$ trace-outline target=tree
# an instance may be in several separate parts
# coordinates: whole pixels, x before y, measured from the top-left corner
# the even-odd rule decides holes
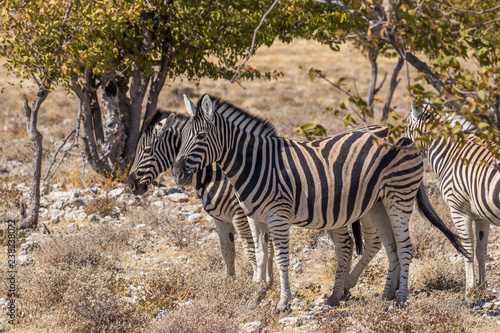
[[[500,55],[500,38],[496,32],[500,29],[499,6],[497,1],[488,0],[482,1],[478,0],[464,2],[456,0],[422,1],[407,0],[395,2],[391,0],[370,1],[313,0],[331,6],[332,10],[340,9],[351,15],[351,19],[361,24],[354,29],[342,32],[344,36],[365,34],[374,43],[380,43],[391,48],[405,61],[419,71],[414,84],[409,83],[409,91],[414,98],[421,100],[429,97],[435,111],[446,116],[453,112],[458,113],[477,126],[477,139],[499,143],[500,117],[499,113],[500,77],[499,59]],[[458,124],[436,123],[430,136],[452,136],[458,140],[464,140],[466,135]],[[370,114],[367,104],[360,96],[352,96],[348,99],[356,106],[361,119]],[[396,135],[401,132],[403,127],[393,125],[393,131]],[[498,158],[499,154],[493,147],[489,147]],[[422,139],[428,139],[427,135],[422,135]]]
[[[141,129],[141,122],[152,114],[156,107],[160,91],[167,79],[230,78],[234,76],[236,62],[248,53],[254,29],[271,2],[251,1],[225,1],[153,0],[134,1],[116,0],[76,1],[60,0],[37,0],[28,2],[21,0],[4,0],[0,8],[0,56],[7,58],[6,67],[22,80],[32,79],[38,87],[39,92],[31,108],[26,101],[27,128],[35,149],[30,209],[28,219],[20,227],[36,227],[38,216],[42,147],[42,138],[36,127],[38,112],[42,103],[55,86],[62,86],[76,94],[80,100],[83,148],[86,159],[94,170],[107,177],[115,177],[125,171],[128,163],[133,156]],[[271,77],[277,73],[263,73],[243,68],[237,78]],[[269,24],[255,42],[255,46],[272,44],[275,34],[265,32]],[[143,113],[142,106],[146,98],[146,108]],[[268,20],[274,20],[271,14]],[[102,92],[98,97],[99,87]]]
[[[38,77],[43,81],[48,92],[55,86],[63,86],[77,95],[81,102],[83,122],[82,140],[86,158],[93,169],[108,177],[113,177],[125,170],[128,162],[133,155],[141,128],[141,121],[151,115],[156,108],[159,93],[167,79],[229,78],[233,76],[236,62],[248,53],[254,28],[271,2],[239,1],[204,1],[172,0],[130,1],[120,0],[70,1],[65,0],[49,1],[42,0],[27,2],[20,0],[7,0],[2,3],[0,24],[1,34],[1,55],[7,58],[7,67],[19,77],[26,79]],[[272,34],[266,34],[267,25],[256,41],[256,46],[273,44],[274,38]],[[262,73],[244,68],[240,78],[256,78],[266,75],[269,79],[273,73]],[[146,99],[146,111],[141,110]],[[99,87],[102,92],[98,97]]]

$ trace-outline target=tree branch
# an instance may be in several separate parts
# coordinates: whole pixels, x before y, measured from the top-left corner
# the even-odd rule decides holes
[[[370,25],[376,24],[374,23],[376,22],[369,19],[365,16],[358,12],[344,5],[341,1],[335,0],[313,0],[313,1],[324,4],[331,4],[336,5],[345,11],[346,11],[355,16],[359,17],[364,20],[364,21]]]
[[[255,44],[256,36],[258,31],[262,25],[264,21],[267,16],[272,10],[278,2],[278,0],[275,0],[268,10],[266,12],[262,17],[261,20],[258,25],[254,31],[251,46],[248,54],[244,61],[238,66],[234,75],[230,82],[233,83],[239,79],[240,75],[241,69],[251,56],[252,55]]]
[[[443,7],[454,10],[459,12],[471,14],[480,15],[493,11],[500,9],[500,5],[498,5],[489,9],[487,9],[480,11],[476,11],[468,10],[450,6],[444,5],[443,6]]]

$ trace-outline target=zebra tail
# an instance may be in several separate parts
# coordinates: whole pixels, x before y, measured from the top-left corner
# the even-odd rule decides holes
[[[467,258],[470,259],[462,244],[459,236],[454,233],[446,226],[432,206],[426,193],[423,183],[421,183],[419,189],[417,193],[417,204],[421,212],[425,217],[428,220],[443,233],[457,250],[457,251],[463,255]]]
[[[363,243],[361,225],[359,220],[357,221],[355,221],[352,225],[352,229],[355,242],[356,250],[357,254],[360,255],[363,253]]]

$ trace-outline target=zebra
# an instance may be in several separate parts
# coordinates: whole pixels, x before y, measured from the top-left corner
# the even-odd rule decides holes
[[[397,144],[407,149],[392,149],[374,143],[374,136],[387,138],[390,129],[382,127],[349,130],[330,137],[309,142],[299,142],[279,137],[273,125],[226,102],[207,94],[200,98],[196,106],[184,95],[185,103],[191,118],[183,130],[182,144],[172,171],[175,183],[184,184],[202,168],[216,162],[233,185],[242,207],[256,229],[268,230],[274,244],[275,256],[280,275],[281,291],[277,311],[284,310],[291,298],[288,275],[289,255],[289,224],[314,229],[325,229],[334,241],[338,264],[333,292],[327,301],[327,305],[337,305],[344,292],[344,283],[349,269],[352,246],[346,227],[359,219],[365,229],[375,227],[389,257],[389,268],[383,298],[396,300],[397,304],[402,306],[408,297],[408,275],[412,245],[409,237],[408,224],[415,199],[421,192],[421,182],[423,174],[423,159],[409,138],[401,138]],[[456,242],[456,236],[443,225],[439,226],[448,232],[447,236]]]
[[[264,241],[258,242],[257,246],[268,244],[269,249],[265,251],[261,248],[255,250],[248,224],[246,217],[235,199],[232,186],[223,175],[219,167],[214,163],[203,172],[198,174],[191,182],[206,211],[214,221],[218,233],[226,269],[227,275],[234,276],[234,230],[233,223],[243,240],[247,258],[252,265],[254,273],[254,280],[263,280],[269,284],[273,283],[272,270],[272,256],[268,255],[272,250],[272,242],[268,242],[268,232],[261,235]],[[189,118],[184,115],[158,109],[145,123],[143,133],[139,140],[133,164],[129,172],[128,183],[129,187],[135,195],[143,194],[158,175],[171,167],[180,147],[180,133]],[[380,249],[380,243],[378,239],[373,241],[370,235],[376,234],[376,230],[365,229],[364,233],[366,241],[365,248],[361,262],[366,264],[359,264],[347,282],[345,290],[347,291],[355,285],[366,265]],[[353,231],[356,247],[360,254],[363,247],[359,222],[353,225]],[[267,266],[257,269],[255,264],[257,255],[265,255],[267,259],[263,259]],[[226,202],[226,209],[217,206],[217,202]]]
[[[456,113],[453,113],[444,120],[454,125],[457,121],[465,131],[469,132],[466,143],[460,143],[452,138],[446,138],[432,139],[428,142],[421,142],[422,154],[427,157],[433,171],[440,180],[440,191],[443,198],[449,207],[452,219],[462,240],[465,251],[466,294],[468,295],[477,288],[486,289],[486,269],[485,264],[490,223],[500,227],[500,174],[496,158],[493,153],[484,147],[485,142],[479,142],[473,133],[475,129],[472,124]],[[433,114],[427,104],[417,108],[414,100],[407,120],[407,135],[417,141],[417,132],[426,133],[429,129],[427,124],[431,121],[440,121],[443,117]],[[477,286],[474,274],[474,238],[472,224],[475,220],[476,238],[476,249],[475,253],[479,268],[479,280]]]
[[[235,255],[234,236],[236,230],[243,241],[243,247],[248,260],[252,266],[254,274],[254,280],[257,280],[255,244],[246,216],[239,205],[231,184],[227,180],[216,165],[212,164],[205,168],[188,182],[194,187],[205,210],[211,217],[214,222],[219,238],[227,276],[235,276]],[[180,148],[181,132],[189,117],[177,113],[158,109],[145,123],[143,132],[138,143],[133,164],[129,172],[128,181],[129,187],[135,195],[140,195],[147,191],[148,186],[163,172],[171,167]],[[272,258],[263,273],[270,282],[272,282]]]

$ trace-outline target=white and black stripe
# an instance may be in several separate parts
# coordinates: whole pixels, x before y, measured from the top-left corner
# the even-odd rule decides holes
[[[244,250],[248,259],[256,272],[255,245],[247,218],[239,204],[232,186],[223,175],[220,169],[214,164],[203,169],[190,180],[190,184],[194,187],[199,198],[205,210],[213,219],[219,236],[222,252],[228,275],[234,275],[235,269],[234,265],[235,255],[234,238],[236,230],[243,241]],[[172,112],[157,110],[145,123],[144,130],[139,140],[134,161],[129,173],[128,184],[133,193],[137,195],[146,192],[148,185],[162,173],[172,166],[181,144],[181,132],[188,119],[188,117]]]
[[[389,128],[375,127],[346,131],[325,139],[308,142],[298,142],[279,137],[271,124],[219,99],[205,95],[196,106],[186,98],[186,106],[192,117],[184,128],[182,145],[172,172],[177,183],[185,183],[192,175],[205,166],[216,162],[234,186],[241,205],[257,229],[269,229],[275,248],[275,256],[279,268],[281,281],[281,296],[278,309],[285,308],[290,299],[290,293],[288,277],[289,251],[289,224],[315,229],[326,229],[334,240],[338,264],[334,290],[327,303],[336,305],[344,292],[344,285],[352,251],[352,243],[347,233],[347,226],[360,219],[364,228],[376,228],[389,256],[390,267],[383,298],[393,299],[399,286],[398,303],[404,303],[408,295],[408,272],[411,255],[411,243],[409,238],[408,223],[421,182],[423,171],[422,157],[409,139],[401,139],[397,144],[408,149],[392,149],[374,143],[373,133],[381,138],[389,136]]]
[[[487,247],[490,224],[500,226],[500,171],[498,162],[493,153],[484,147],[487,142],[482,142],[472,133],[476,130],[471,123],[455,112],[444,120],[454,125],[458,122],[465,131],[470,132],[465,143],[460,143],[450,138],[432,139],[428,142],[422,142],[423,153],[428,159],[434,172],[440,178],[440,190],[443,198],[449,206],[453,221],[461,237],[466,253],[465,261],[466,273],[466,287],[467,293],[477,287],[474,275],[474,237],[472,224],[475,220],[476,236],[476,248],[475,252],[479,267],[479,277],[478,286],[486,288],[486,272],[485,262],[487,255]],[[443,117],[434,113],[428,105],[419,108],[413,103],[411,113],[407,118],[408,126],[408,135],[416,139],[417,131],[427,133],[429,121],[439,121]]]

